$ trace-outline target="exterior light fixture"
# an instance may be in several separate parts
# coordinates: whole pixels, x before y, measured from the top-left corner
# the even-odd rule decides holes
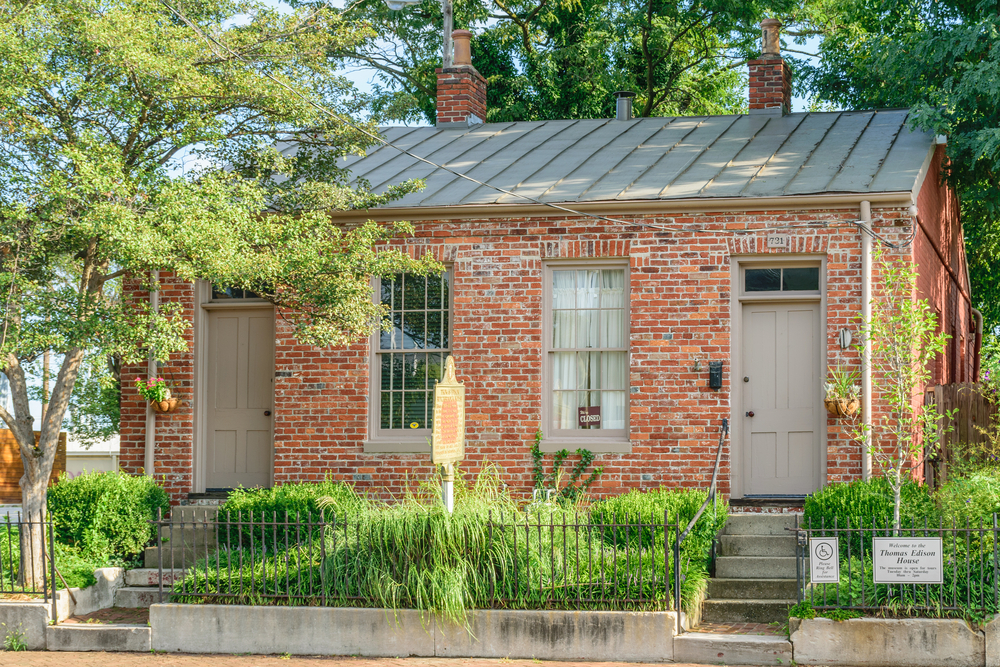
[[[838,339],[839,344],[842,349],[846,349],[851,345],[852,339],[852,334],[848,329],[844,328],[839,332]]]

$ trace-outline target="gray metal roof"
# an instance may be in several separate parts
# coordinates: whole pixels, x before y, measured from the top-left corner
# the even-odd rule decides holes
[[[393,127],[382,129],[385,139],[431,161],[519,195],[553,203],[618,200],[664,200],[693,198],[758,197],[835,193],[907,192],[915,188],[934,141],[932,134],[907,129],[907,110],[873,111],[713,116],[633,119],[564,120],[486,124],[469,128]],[[345,161],[356,178],[366,179],[377,192],[411,178],[425,179],[427,187],[393,203],[392,207],[421,207],[472,204],[509,204],[526,202],[521,197],[504,194],[416,160],[386,145]]]

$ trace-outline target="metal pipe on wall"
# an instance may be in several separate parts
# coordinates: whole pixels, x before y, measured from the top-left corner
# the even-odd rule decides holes
[[[156,425],[156,413],[147,401],[146,410],[145,444],[144,455],[144,473],[148,476],[154,476]],[[159,271],[154,269],[151,273],[151,286],[149,298],[150,308],[153,313],[158,313],[159,307],[159,294],[158,290],[159,280]],[[157,377],[157,362],[152,350],[150,350],[147,372],[149,378]]]
[[[870,450],[872,421],[872,376],[870,360],[872,351],[870,337],[866,331],[862,338],[862,422],[866,435],[866,444],[862,457],[862,478],[866,480],[870,479],[872,470]],[[872,227],[871,206],[869,201],[861,201],[860,206],[860,218],[864,228],[861,233],[862,245],[862,320],[867,328],[871,319],[872,281]]]

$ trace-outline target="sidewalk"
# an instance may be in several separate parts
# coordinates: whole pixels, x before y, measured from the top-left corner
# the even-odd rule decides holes
[[[205,664],[214,667],[329,667],[570,667],[610,667],[614,666],[645,667],[642,663],[552,662],[516,660],[421,658],[390,659],[337,657],[279,656],[237,656],[170,654],[33,652],[0,653],[0,662],[6,667],[120,667],[198,667]],[[668,663],[677,667],[696,667],[692,665]]]

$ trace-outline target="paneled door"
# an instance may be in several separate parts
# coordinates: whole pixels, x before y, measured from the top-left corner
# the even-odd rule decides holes
[[[742,377],[743,385],[742,451],[744,494],[750,496],[797,496],[811,494],[820,487],[821,428],[824,422],[819,365],[822,336],[820,330],[820,303],[748,303],[743,305]]]
[[[208,336],[206,414],[207,423],[206,464],[206,489],[234,488],[239,485],[270,487],[273,454],[272,439],[273,382],[274,372],[274,314],[271,308],[223,309],[208,311]]]

